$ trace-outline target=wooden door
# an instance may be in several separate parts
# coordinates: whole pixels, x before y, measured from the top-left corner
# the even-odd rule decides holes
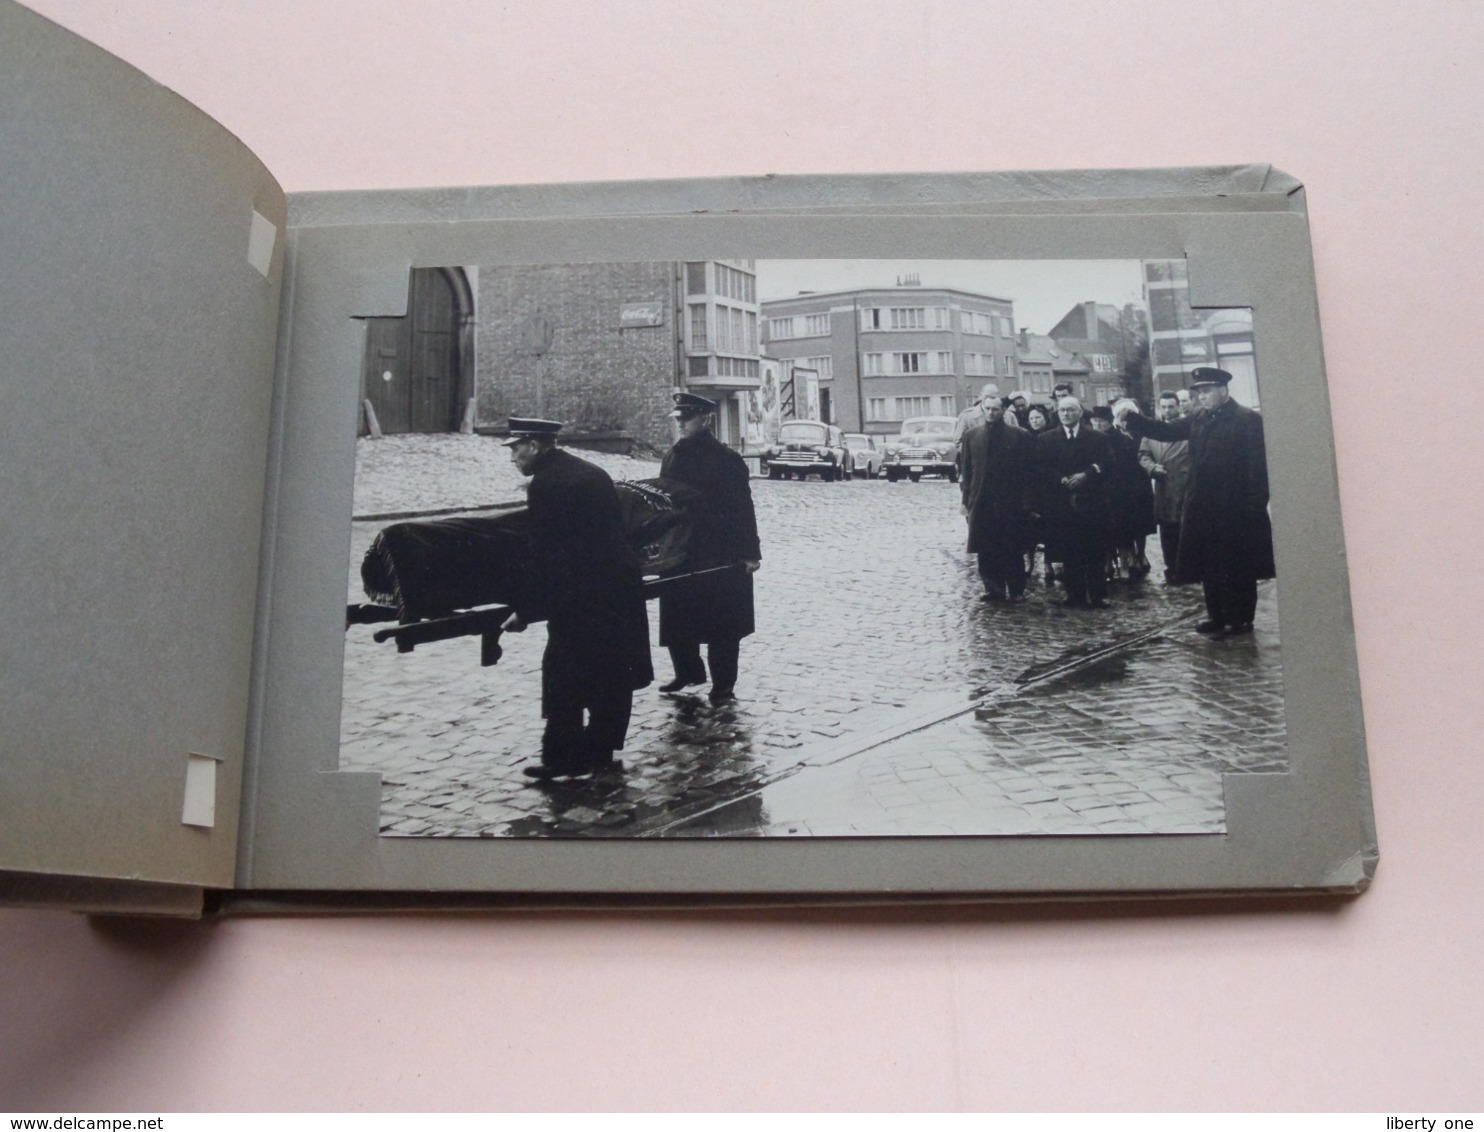
[[[411,273],[406,316],[367,318],[362,395],[370,402],[384,433],[456,431],[461,418],[460,301],[450,272],[442,269],[414,269]]]

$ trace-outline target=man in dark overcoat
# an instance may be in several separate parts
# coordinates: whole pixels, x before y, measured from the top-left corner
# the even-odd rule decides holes
[[[1034,442],[1027,432],[1007,425],[1004,406],[998,401],[985,404],[985,423],[968,430],[960,442],[960,484],[963,512],[969,522],[967,550],[977,555],[978,571],[984,586],[984,599],[993,602],[1022,602],[1026,584],[1024,549]]]
[[[1074,608],[1108,608],[1105,563],[1105,550],[1109,529],[1109,507],[1105,479],[1113,458],[1107,439],[1084,422],[1082,405],[1075,397],[1065,396],[1057,403],[1058,424],[1037,437],[1039,510],[1046,523],[1047,559],[1062,562],[1067,606]]]
[[[1193,478],[1184,513],[1175,569],[1179,580],[1202,582],[1208,616],[1196,629],[1208,635],[1239,635],[1251,632],[1257,599],[1257,581],[1275,576],[1264,432],[1261,415],[1230,399],[1230,372],[1203,366],[1193,371],[1191,386],[1201,404],[1189,417],[1169,422],[1150,420],[1130,411],[1124,419],[1133,435],[1161,440],[1189,440]]]
[[[601,469],[555,446],[560,423],[528,418],[511,418],[509,446],[518,469],[530,478],[527,495],[533,558],[528,592],[503,627],[518,633],[532,620],[547,619],[547,643],[542,663],[542,713],[545,720],[540,765],[523,768],[525,774],[538,779],[585,775],[615,767],[613,753],[624,746],[634,691],[653,680],[640,560],[627,539],[617,494],[609,476]]]
[[[760,567],[761,551],[747,467],[743,459],[714,436],[710,425],[717,403],[693,393],[676,393],[672,416],[677,420],[680,436],[661,462],[660,479],[681,482],[700,494],[702,501],[692,527],[688,568],[692,572],[737,566],[686,581],[664,592],[660,599],[660,643],[670,651],[675,677],[659,689],[667,693],[706,682],[706,667],[701,658],[700,644],[706,644],[711,677],[710,700],[720,702],[733,698],[739,668],[740,640],[756,630],[752,574]]]

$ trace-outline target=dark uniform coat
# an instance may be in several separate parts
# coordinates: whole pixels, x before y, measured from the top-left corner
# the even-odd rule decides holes
[[[741,457],[718,440],[708,429],[680,438],[662,460],[660,479],[678,481],[698,491],[705,500],[693,523],[688,569],[692,571],[762,559],[747,466]],[[740,568],[686,583],[661,595],[659,644],[666,646],[738,640],[755,632],[755,620],[752,576]]]
[[[1188,439],[1193,476],[1184,512],[1176,575],[1184,582],[1205,581],[1219,571],[1261,579],[1275,577],[1264,432],[1261,414],[1230,400],[1214,412],[1201,409],[1176,422],[1163,422],[1130,414],[1126,421],[1132,434],[1166,441]]]
[[[984,553],[1005,549],[1020,553],[1026,538],[1027,513],[1031,505],[1034,441],[1030,434],[1001,422],[982,424],[966,432],[960,444],[961,497],[967,511],[969,552]]]
[[[555,695],[587,701],[593,693],[631,692],[648,684],[653,678],[640,564],[626,537],[618,497],[610,478],[602,469],[555,447],[537,457],[527,492],[533,555],[531,594],[520,611],[527,620],[547,618],[548,642],[543,661],[543,712]],[[624,736],[605,744],[619,749]]]
[[[1062,561],[1077,549],[1100,548],[1110,528],[1110,515],[1106,479],[1112,465],[1112,452],[1106,437],[1090,427],[1083,420],[1074,439],[1068,440],[1064,426],[1058,423],[1037,437],[1038,463],[1038,505],[1044,524],[1048,560]],[[1064,487],[1060,481],[1077,473],[1085,473],[1087,477],[1075,492]]]

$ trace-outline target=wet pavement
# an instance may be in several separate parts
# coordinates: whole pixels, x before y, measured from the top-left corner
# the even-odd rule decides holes
[[[622,773],[536,785],[520,773],[540,749],[539,672],[545,627],[503,637],[504,656],[494,668],[481,668],[477,637],[420,646],[410,655],[372,642],[370,627],[347,633],[341,767],[383,775],[382,833],[395,836],[759,836],[986,835],[1223,832],[1223,775],[1286,770],[1275,587],[1265,582],[1253,636],[1211,640],[1192,632],[1201,610],[1198,588],[1114,582],[1109,611],[1069,611],[1038,581],[1020,606],[985,604],[965,541],[957,487],[942,481],[823,483],[753,480],[764,557],[756,580],[758,633],[744,641],[736,702],[714,706],[702,695],[664,696],[652,686],[637,693]],[[375,462],[358,470],[357,508],[385,513],[447,505],[446,500],[500,504],[517,500],[519,483],[492,442],[470,437],[361,442]],[[358,562],[384,519],[354,523],[350,600],[359,602]],[[450,447],[463,482],[438,484],[431,446]],[[653,475],[656,465],[614,457],[592,457],[617,476]],[[669,678],[668,658],[656,647],[657,684]]]

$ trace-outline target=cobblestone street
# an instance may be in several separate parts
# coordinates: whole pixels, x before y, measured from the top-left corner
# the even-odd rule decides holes
[[[1199,588],[1162,586],[1155,538],[1150,538],[1151,580],[1112,585],[1110,611],[1063,610],[1038,580],[1021,606],[982,603],[954,486],[942,481],[829,483],[753,480],[765,560],[756,578],[758,632],[744,641],[737,702],[714,707],[703,695],[663,696],[652,686],[637,693],[622,774],[534,786],[520,771],[540,750],[539,675],[544,626],[504,637],[501,663],[482,669],[477,637],[420,646],[410,655],[373,643],[369,627],[347,633],[341,767],[383,775],[382,832],[408,836],[719,836],[1214,833],[1224,830],[1223,774],[1286,770],[1275,583],[1264,583],[1254,636],[1209,640],[1191,631],[1201,607]],[[357,474],[359,513],[447,506],[448,499],[393,459],[390,447],[370,452],[388,471]],[[492,440],[440,437],[466,464],[505,458]],[[350,601],[360,601],[358,562],[384,519],[353,524]],[[515,481],[504,471],[482,477],[485,504],[517,500]],[[653,475],[656,464],[593,456],[616,477]],[[669,677],[667,656],[655,647],[657,684]],[[419,484],[420,497],[387,486],[399,477]]]

